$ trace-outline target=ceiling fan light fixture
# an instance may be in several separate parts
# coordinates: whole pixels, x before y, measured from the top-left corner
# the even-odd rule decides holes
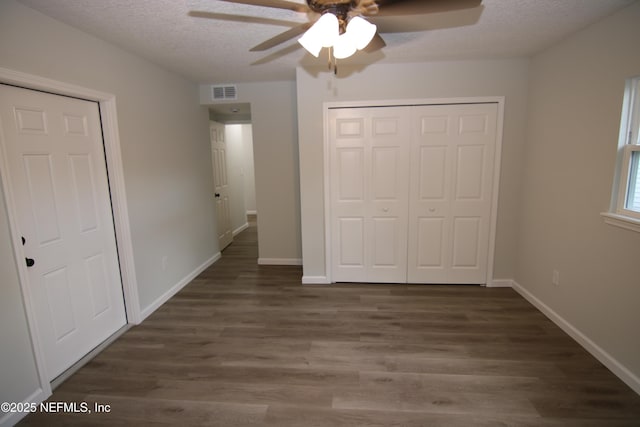
[[[364,49],[371,41],[375,35],[377,30],[377,26],[358,16],[356,16],[350,20],[347,26],[346,33],[350,34],[357,50]]]
[[[335,43],[333,47],[333,54],[334,58],[338,59],[342,59],[347,58],[353,55],[357,50],[355,41],[353,36],[349,32],[345,32],[345,33],[339,36]]]
[[[337,39],[339,34],[339,23],[337,17],[331,13],[325,13],[320,18],[311,28],[308,29],[298,41],[309,53],[318,58],[320,50],[324,47],[329,47],[333,45]]]
[[[298,38],[298,43],[304,47],[304,49],[308,51],[312,56],[318,57],[321,50],[323,46],[320,38],[315,36],[308,30],[299,40]]]
[[[320,18],[313,26],[318,32],[320,38],[321,36],[322,47],[330,47],[334,45],[339,35],[339,21],[337,17],[332,13],[324,13]]]
[[[323,47],[333,48],[333,57],[337,59],[342,59],[350,57],[358,50],[365,48],[371,41],[376,34],[377,26],[358,16],[351,18],[347,24],[345,29],[344,24],[333,12],[326,12],[302,36],[298,41],[309,53],[317,58]],[[341,22],[344,33],[340,35],[340,30],[341,26]]]

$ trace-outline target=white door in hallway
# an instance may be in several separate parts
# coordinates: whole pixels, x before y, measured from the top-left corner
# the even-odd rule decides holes
[[[19,233],[24,239],[23,253],[17,259],[27,264],[27,292],[36,316],[36,326],[43,350],[48,378],[53,379],[127,323],[118,261],[98,103],[7,86],[0,84],[0,134],[8,168],[9,185]]]
[[[408,140],[410,136],[410,110],[406,108],[355,108],[330,110],[331,159],[331,211],[332,276],[334,281],[361,282],[407,282],[407,236],[409,165]]]
[[[411,165],[411,187],[409,217],[408,282],[413,283],[439,283],[484,284],[486,280],[489,245],[497,118],[497,103],[483,104],[468,104],[416,106],[412,110]]]
[[[210,122],[210,136],[213,168],[214,188],[214,192],[217,220],[217,230],[219,242],[219,249],[222,250],[233,241],[229,196],[229,185],[227,169],[227,151],[225,137],[225,128],[223,124],[215,122]]]

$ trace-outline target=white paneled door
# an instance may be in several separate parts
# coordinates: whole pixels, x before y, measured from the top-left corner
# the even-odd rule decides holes
[[[226,142],[224,138],[225,133],[225,129],[223,124],[215,122],[210,122],[210,136],[213,168],[214,188],[214,192],[217,220],[217,230],[219,242],[219,249],[222,250],[233,241],[233,237],[231,221],[229,194],[229,185],[227,169],[227,155]]]
[[[487,273],[497,120],[497,103],[478,104],[427,105],[403,107],[343,108],[329,109],[332,280],[354,282],[385,282],[481,284],[487,281]]]
[[[413,107],[412,112],[411,160],[411,182],[409,216],[408,263],[408,283],[445,283],[478,284],[486,283],[496,136],[497,103],[486,104],[434,105]]]
[[[27,266],[28,293],[35,315],[49,379],[53,379],[127,323],[126,319],[114,230],[98,105],[97,103],[8,86],[0,84],[0,129],[9,172],[10,186],[19,234],[23,237],[23,261]]]
[[[407,233],[409,182],[409,152],[407,145],[410,134],[410,110],[405,108],[330,109],[331,154],[332,234],[332,260],[334,281],[366,282],[407,282]]]

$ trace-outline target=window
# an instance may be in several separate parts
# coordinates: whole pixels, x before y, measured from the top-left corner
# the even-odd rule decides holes
[[[614,193],[610,213],[602,214],[608,223],[637,231],[640,231],[640,76],[627,80],[625,92],[621,123],[618,161],[616,171]]]
[[[640,151],[635,150],[631,153],[629,181],[627,192],[627,196],[624,208],[633,212],[634,213],[640,212],[640,173],[638,173],[638,169],[640,162]]]

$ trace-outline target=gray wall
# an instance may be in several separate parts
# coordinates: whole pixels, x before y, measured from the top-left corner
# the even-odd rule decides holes
[[[640,269],[638,265],[640,250],[640,233],[614,227],[603,223],[600,213],[608,210],[611,196],[625,79],[640,74],[640,56],[637,51],[640,32],[640,2],[636,2],[629,7],[589,27],[534,57],[531,64],[528,127],[523,176],[522,219],[520,224],[516,281],[640,379]],[[560,271],[560,287],[551,285],[552,269]]]
[[[259,256],[261,260],[271,260],[283,263],[301,259],[300,204],[296,101],[296,82],[237,83],[238,103],[251,102],[256,202],[258,217]],[[210,85],[200,85],[200,101],[202,105],[213,105]]]
[[[313,70],[297,69],[298,115],[300,166],[303,255],[304,277],[325,277],[324,235],[323,140],[323,102],[332,101],[386,100],[403,99],[496,96],[505,96],[505,114],[495,259],[494,268],[494,278],[509,279],[514,278],[515,268],[519,204],[519,191],[525,128],[528,60],[524,59],[509,60],[441,62],[368,66],[365,70],[352,70],[345,66],[340,67],[341,75],[335,77],[325,69]]]
[[[141,309],[145,309],[181,280],[219,252],[215,235],[212,174],[208,133],[208,111],[199,105],[197,85],[98,39],[53,20],[11,0],[2,0],[0,4],[0,66],[116,95],[125,180]],[[7,239],[6,209],[3,196],[0,200],[0,235],[2,281],[0,288],[1,313],[0,332],[2,357],[0,361],[0,396],[2,400],[19,401],[34,391],[34,362],[31,354],[14,260]],[[161,269],[163,256],[168,258],[166,272]],[[23,380],[14,380],[18,374]]]

